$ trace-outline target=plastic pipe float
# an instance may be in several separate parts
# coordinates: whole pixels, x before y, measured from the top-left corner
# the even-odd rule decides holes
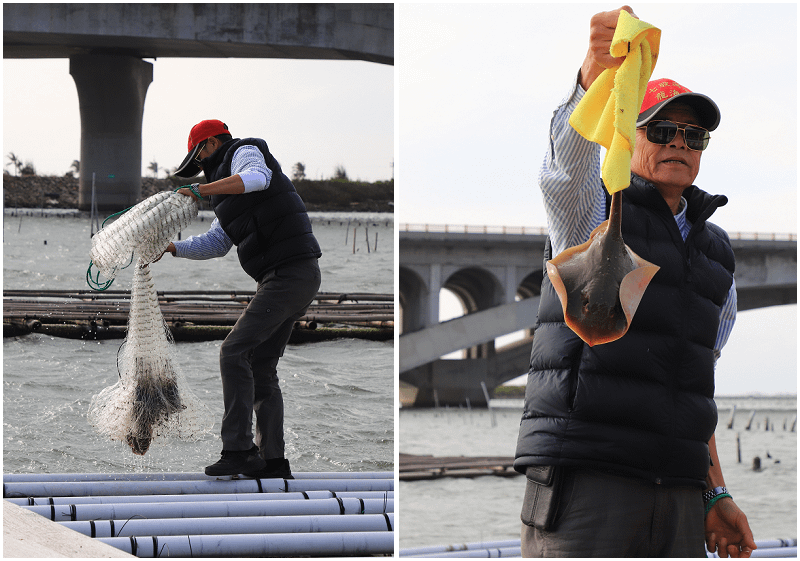
[[[466,551],[478,549],[494,549],[512,547],[520,548],[521,544],[519,539],[515,540],[503,540],[487,542],[479,542],[444,545],[424,546],[401,549],[401,556],[411,556],[432,553],[440,553],[456,551]]]
[[[110,504],[170,502],[224,501],[280,500],[346,498],[394,499],[393,491],[340,492],[336,493],[325,491],[310,491],[303,493],[254,493],[203,495],[138,495],[67,497],[42,497],[10,498],[5,500],[17,505],[24,506],[62,505],[77,504]]]
[[[193,473],[83,474],[8,475],[4,477],[4,494],[6,499],[65,527],[141,557],[164,556],[245,557],[249,556],[312,557],[385,555],[394,553],[394,474],[390,472],[349,473],[296,473],[297,479],[219,479]]]
[[[503,540],[505,541],[481,542],[407,548],[400,550],[399,557],[433,557],[437,558],[454,557],[474,558],[499,557],[520,557],[520,540]],[[752,552],[751,557],[769,558],[797,557],[797,539],[778,539],[776,540],[757,540],[755,545],[759,548]],[[719,555],[706,552],[709,558],[715,558]]]
[[[295,479],[291,480],[277,479],[206,480],[144,481],[78,481],[4,482],[4,498],[32,496],[81,496],[138,495],[245,493],[273,493],[324,490],[337,492],[358,491],[386,491],[393,490],[393,479]]]
[[[30,473],[16,474],[3,474],[3,482],[46,482],[111,481],[212,481],[219,479],[197,472],[153,472],[149,473],[77,473],[55,474],[34,474]],[[307,479],[393,479],[393,472],[297,472],[292,474],[296,480]]]
[[[393,512],[393,500],[369,499],[336,499],[274,501],[253,501],[231,502],[207,501],[184,503],[96,504],[32,506],[22,507],[55,521],[68,521],[110,519],[128,519],[135,516],[153,518],[221,517],[299,515],[378,514]]]
[[[90,537],[109,537],[234,534],[306,533],[319,532],[383,532],[392,531],[394,527],[394,514],[369,514],[353,516],[330,515],[324,516],[277,516],[261,517],[257,516],[159,519],[100,520],[69,522],[60,522],[61,525]]]
[[[313,556],[360,556],[393,553],[394,532],[349,532],[343,533],[222,535],[196,536],[159,536],[136,538],[96,538],[99,540],[139,557],[169,556],[174,557],[224,557],[269,556],[286,557],[306,555]]]

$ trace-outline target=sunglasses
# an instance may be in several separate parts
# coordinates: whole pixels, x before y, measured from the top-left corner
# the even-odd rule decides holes
[[[207,143],[207,139],[206,141],[204,141],[202,145],[198,151],[194,159],[194,162],[199,165],[201,161],[201,158],[199,157],[200,153],[204,150]]]
[[[647,140],[654,144],[665,145],[671,142],[676,136],[679,130],[682,130],[684,134],[684,142],[688,149],[698,151],[702,151],[706,149],[710,139],[710,135],[709,131],[699,126],[685,123],[680,123],[664,120],[659,121],[651,121],[644,127],[639,128],[646,128],[646,136]]]

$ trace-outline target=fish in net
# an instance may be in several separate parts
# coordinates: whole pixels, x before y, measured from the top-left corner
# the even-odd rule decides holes
[[[116,360],[120,378],[117,383],[104,389],[92,398],[88,414],[89,420],[99,433],[128,444],[135,455],[145,455],[155,437],[173,437],[192,440],[199,438],[210,429],[208,410],[193,393],[175,365],[174,342],[161,312],[149,264],[163,253],[172,237],[198,214],[194,198],[168,193],[154,195],[129,211],[140,210],[132,216],[125,215],[112,225],[115,233],[93,241],[92,258],[99,257],[98,269],[105,275],[115,275],[131,253],[139,256],[134,269],[127,334]]]

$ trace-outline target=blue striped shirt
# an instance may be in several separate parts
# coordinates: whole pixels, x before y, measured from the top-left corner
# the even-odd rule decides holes
[[[567,97],[559,104],[551,121],[549,147],[539,174],[539,185],[542,191],[553,255],[557,255],[566,249],[587,242],[592,231],[605,220],[606,197],[602,186],[600,164],[601,146],[583,138],[567,123],[570,116],[585,92],[576,81]],[[737,296],[735,280],[720,311],[720,323],[714,348],[715,359],[719,357],[721,351],[728,339],[736,319]],[[684,241],[692,226],[686,215],[686,202],[682,197],[679,212],[675,218]]]
[[[225,256],[234,244],[221,227],[219,220],[215,218],[207,232],[197,236],[191,236],[185,240],[172,242],[176,249],[175,256],[197,260],[208,259]],[[268,188],[273,173],[267,166],[262,154],[255,146],[245,145],[235,151],[231,164],[231,175],[239,174],[245,186],[245,193],[261,190]]]

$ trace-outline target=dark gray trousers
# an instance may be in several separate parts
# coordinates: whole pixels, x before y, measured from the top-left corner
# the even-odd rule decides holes
[[[291,335],[293,324],[304,315],[319,290],[321,279],[317,258],[284,264],[272,271],[259,283],[254,297],[220,347],[220,361],[224,407],[221,435],[224,450],[247,450],[253,447],[253,412],[256,414],[256,443],[264,459],[281,458],[284,453],[283,423],[284,419],[283,399],[277,374],[277,365]]]
[[[522,524],[522,557],[705,557],[704,512],[701,489],[693,487],[666,487],[631,478],[617,476],[589,470],[566,469],[564,476],[555,522],[550,531],[544,531]]]

